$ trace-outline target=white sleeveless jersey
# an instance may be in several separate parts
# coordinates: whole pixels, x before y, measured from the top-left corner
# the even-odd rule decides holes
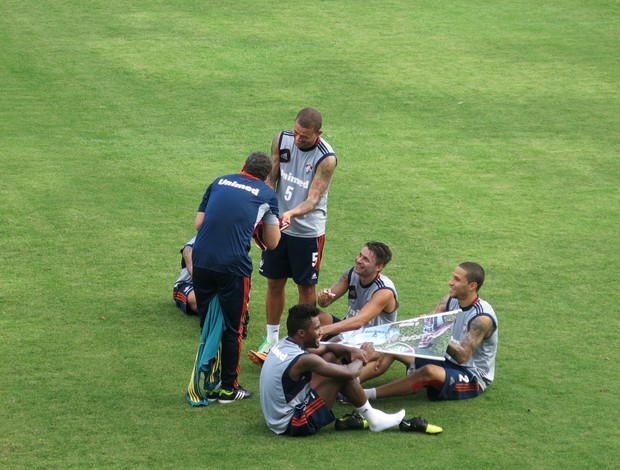
[[[306,150],[300,149],[295,145],[293,131],[282,131],[280,137],[279,147],[280,175],[276,190],[279,208],[281,214],[299,205],[307,199],[312,180],[321,161],[328,156],[335,156],[333,149],[327,142],[321,139],[314,147]],[[317,206],[312,212],[300,217],[291,218],[291,226],[284,232],[292,236],[304,238],[313,238],[325,234],[329,185]]]
[[[488,338],[483,340],[478,348],[467,362],[460,365],[469,369],[481,379],[480,384],[483,389],[494,380],[495,368],[495,364],[498,342],[498,321],[495,312],[489,303],[479,298],[470,306],[465,309],[460,307],[457,299],[452,297],[448,300],[447,311],[461,309],[464,311],[458,314],[455,321],[452,333],[452,337],[457,341],[462,341],[466,334],[470,324],[475,317],[482,315],[487,316],[491,318],[495,327],[493,334]],[[452,357],[446,354],[446,359],[453,363],[457,363]]]
[[[278,434],[284,433],[287,429],[294,412],[295,407],[303,402],[310,389],[311,372],[307,372],[296,382],[291,380],[288,374],[289,369],[301,355],[309,354],[287,338],[283,338],[269,352],[260,373],[260,399],[262,409],[268,428]]]
[[[349,283],[348,302],[348,312],[345,318],[349,318],[357,316],[362,308],[370,301],[375,292],[381,289],[388,289],[393,292],[396,302],[396,309],[392,312],[383,311],[365,326],[377,326],[397,321],[398,309],[398,297],[394,283],[386,276],[380,273],[369,285],[363,285],[360,281],[359,275],[354,272],[354,268],[343,274],[348,276]]]

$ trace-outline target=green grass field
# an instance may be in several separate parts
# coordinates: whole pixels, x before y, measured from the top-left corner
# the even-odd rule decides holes
[[[3,1],[0,18],[0,356],[0,467],[7,468],[457,468],[614,468],[619,446],[618,321],[611,299],[618,283],[620,78],[618,51],[620,3],[606,0],[409,2],[404,0],[353,2],[183,1]],[[192,409],[184,396],[199,339],[198,319],[183,316],[174,306],[170,290],[178,274],[179,249],[194,234],[193,218],[205,188],[218,175],[238,171],[251,150],[268,151],[275,131],[291,128],[299,108],[316,106],[324,115],[324,136],[335,148],[340,162],[330,192],[329,222],[319,288],[331,285],[369,238],[390,244],[395,258],[385,271],[399,287],[401,320],[429,311],[446,291],[452,268],[463,260],[479,261],[488,273],[481,295],[495,307],[501,325],[497,380],[481,398],[457,403],[429,403],[423,395],[374,402],[381,409],[423,416],[445,429],[440,436],[386,432],[336,433],[331,426],[312,438],[296,440],[275,436],[264,425],[258,397],[239,403]],[[258,346],[264,333],[264,279],[255,272],[250,309],[253,318],[245,350]],[[240,381],[258,395],[259,370],[243,357]],[[295,289],[288,287],[288,307],[296,301]],[[375,383],[402,375],[396,368]],[[337,415],[350,410],[337,404]]]

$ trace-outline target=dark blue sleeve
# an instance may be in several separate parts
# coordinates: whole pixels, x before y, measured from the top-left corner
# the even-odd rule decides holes
[[[199,206],[198,211],[199,212],[205,212],[210,195],[212,185],[210,185],[207,189]]]

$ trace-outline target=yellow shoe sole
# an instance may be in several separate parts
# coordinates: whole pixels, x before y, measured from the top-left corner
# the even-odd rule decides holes
[[[252,350],[247,353],[247,355],[248,359],[257,366],[262,367],[266,358],[266,354],[257,352]]]

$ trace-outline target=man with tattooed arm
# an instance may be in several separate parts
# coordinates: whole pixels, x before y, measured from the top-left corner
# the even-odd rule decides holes
[[[430,401],[467,399],[479,396],[494,379],[495,367],[498,339],[498,322],[496,314],[490,304],[477,295],[484,282],[485,274],[483,269],[478,263],[466,262],[456,267],[449,283],[450,290],[448,295],[443,298],[432,313],[439,313],[459,309],[463,311],[457,315],[453,329],[453,335],[448,346],[445,361],[441,361],[418,358],[409,358],[409,366],[406,376],[375,388],[365,389],[365,393],[370,400],[387,397],[412,394],[425,387]],[[391,355],[382,355],[377,361],[377,376],[384,372],[392,361],[404,358]]]

